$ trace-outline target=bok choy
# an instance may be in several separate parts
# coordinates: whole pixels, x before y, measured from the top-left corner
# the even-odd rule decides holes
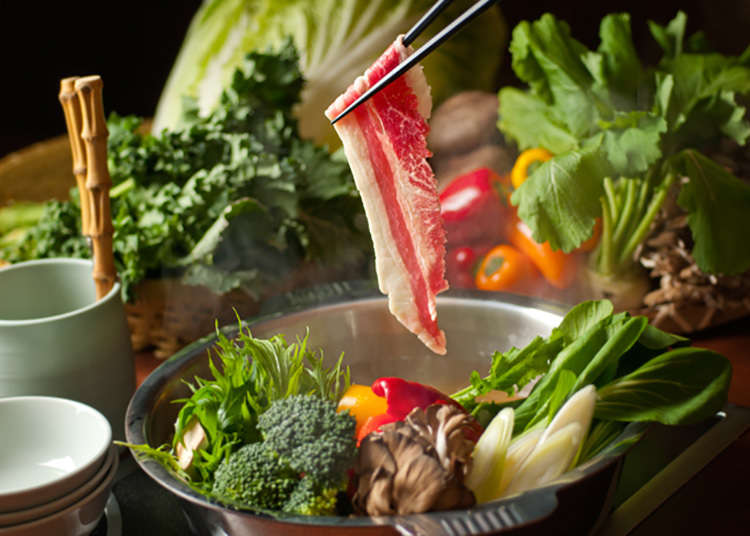
[[[482,378],[476,370],[471,377],[471,385],[451,396],[487,427],[477,444],[475,453],[482,471],[470,473],[467,481],[480,501],[489,500],[541,485],[607,448],[629,422],[657,422],[668,425],[693,424],[709,418],[725,406],[731,377],[731,364],[724,356],[709,350],[690,346],[686,338],[664,332],[650,325],[645,317],[613,312],[611,301],[585,301],[572,308],[548,337],[537,337],[523,348],[494,353],[488,376]],[[513,395],[533,383],[527,397],[519,399],[512,397],[504,402],[487,401],[484,397],[495,390]],[[518,374],[525,367],[534,373]],[[513,427],[509,439],[507,427]]]

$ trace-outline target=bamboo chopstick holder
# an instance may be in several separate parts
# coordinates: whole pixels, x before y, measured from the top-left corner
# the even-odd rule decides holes
[[[79,77],[69,77],[61,80],[60,87],[59,99],[63,109],[71,148],[73,167],[73,173],[75,177],[79,193],[81,210],[81,223],[82,235],[91,237],[90,221],[91,201],[89,192],[85,185],[87,168],[84,144],[80,136],[82,125],[81,107],[75,92],[75,82]]]
[[[81,137],[84,143],[86,162],[86,187],[91,197],[90,227],[94,262],[93,277],[95,282],[97,299],[101,298],[110,291],[116,279],[112,244],[113,230],[111,215],[109,191],[111,186],[111,180],[107,165],[107,143],[108,133],[102,100],[102,79],[97,75],[78,78],[74,85],[81,109],[82,121]]]

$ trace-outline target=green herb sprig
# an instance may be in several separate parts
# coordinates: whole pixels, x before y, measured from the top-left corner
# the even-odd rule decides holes
[[[173,401],[182,405],[175,424],[175,433],[172,440],[173,450],[182,440],[183,434],[197,418],[209,438],[207,448],[197,450],[193,468],[195,482],[209,482],[216,468],[237,446],[261,440],[257,425],[258,416],[267,410],[274,401],[296,395],[314,395],[336,402],[350,384],[350,369],[343,365],[343,352],[331,367],[325,366],[323,350],[311,350],[307,343],[309,334],[289,344],[281,334],[266,339],[254,338],[250,330],[238,320],[237,334],[231,338],[217,328],[217,341],[214,348],[215,356],[208,359],[211,378],[195,378],[193,383],[187,384],[191,392],[189,397]]]

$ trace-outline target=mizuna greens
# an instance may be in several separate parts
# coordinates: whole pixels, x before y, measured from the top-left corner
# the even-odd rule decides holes
[[[370,254],[371,246],[363,219],[363,209],[345,159],[300,138],[292,112],[304,84],[295,47],[288,40],[276,51],[249,53],[221,96],[220,105],[210,115],[200,117],[188,98],[182,127],[153,136],[139,133],[139,118],[110,116],[108,146],[109,169],[114,185],[111,191],[115,259],[126,296],[133,285],[146,277],[176,276],[188,284],[205,285],[220,294],[238,287],[254,295],[285,278],[303,262],[336,267],[356,266]],[[69,202],[49,202],[42,217],[21,242],[8,245],[0,257],[12,262],[55,256],[89,256],[87,245],[80,233],[79,199],[74,189]]]
[[[585,386],[593,385],[598,393],[594,413],[595,422],[585,450],[589,456],[596,452],[621,430],[622,423],[654,421],[669,425],[694,423],[708,418],[725,405],[731,376],[731,364],[726,358],[712,351],[689,346],[688,339],[662,331],[650,325],[645,317],[613,312],[611,301],[585,301],[571,309],[558,327],[554,328],[548,337],[537,337],[523,349],[513,348],[493,355],[489,374],[484,378],[475,370],[471,376],[471,385],[451,396],[486,425],[504,406],[514,407],[514,436],[549,422],[566,400]],[[482,401],[481,396],[496,390],[513,395],[539,376],[527,397],[518,401],[499,403]]]
[[[708,273],[738,274],[750,269],[750,253],[745,236],[750,210],[750,187],[703,153],[709,143],[724,137],[744,146],[750,134],[750,123],[738,98],[750,93],[750,47],[737,58],[711,52],[701,34],[685,36],[686,15],[681,12],[665,26],[650,22],[651,34],[664,51],[662,59],[654,68],[642,64],[632,40],[628,14],[610,14],[601,21],[599,47],[592,51],[571,36],[569,26],[549,13],[532,22],[524,21],[514,29],[511,43],[512,67],[527,89],[508,87],[499,91],[500,113],[499,129],[522,148],[544,147],[557,156],[538,167],[513,195],[512,202],[539,242],[548,241],[553,248],[571,252],[591,235],[596,218],[602,218],[603,230],[599,247],[592,256],[594,273],[605,278],[625,279],[635,271],[634,253],[673,186],[677,188],[677,204],[686,212],[694,243],[692,253],[700,269]]]

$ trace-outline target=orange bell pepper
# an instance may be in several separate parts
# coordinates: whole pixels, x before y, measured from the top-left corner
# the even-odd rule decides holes
[[[515,189],[519,188],[523,182],[527,179],[529,169],[532,164],[545,162],[555,156],[544,148],[533,148],[525,150],[518,156],[510,173],[511,183]]]
[[[513,246],[502,244],[494,247],[483,258],[476,273],[475,280],[476,287],[481,290],[496,291],[510,291],[523,292],[528,290],[530,284],[538,274],[537,270],[527,257]]]
[[[591,237],[580,244],[579,248],[576,248],[575,252],[583,252],[581,253],[591,252],[598,244],[599,240],[601,236],[602,228],[602,222],[601,218],[596,218]]]
[[[535,241],[529,228],[523,221],[517,218],[515,222],[511,227],[509,234],[509,242],[525,255],[526,255],[551,285],[559,289],[566,289],[574,282],[579,268],[579,260],[577,255],[565,253],[561,250],[553,250],[548,242],[540,243]]]
[[[348,410],[351,415],[356,419],[356,426],[355,433],[358,438],[363,425],[372,417],[387,413],[388,405],[387,400],[383,397],[375,394],[370,386],[357,384],[351,384],[349,388],[345,391],[338,404],[337,409],[338,412]]]
[[[383,377],[375,380],[371,387],[354,384],[345,392],[339,403],[337,411],[349,410],[357,421],[356,435],[358,444],[369,434],[380,429],[381,425],[402,420],[415,408],[426,408],[433,404],[451,404],[463,410],[462,406],[443,393],[430,386],[408,381],[395,377]],[[466,436],[476,441],[481,433],[481,427],[476,423],[471,434]]]

